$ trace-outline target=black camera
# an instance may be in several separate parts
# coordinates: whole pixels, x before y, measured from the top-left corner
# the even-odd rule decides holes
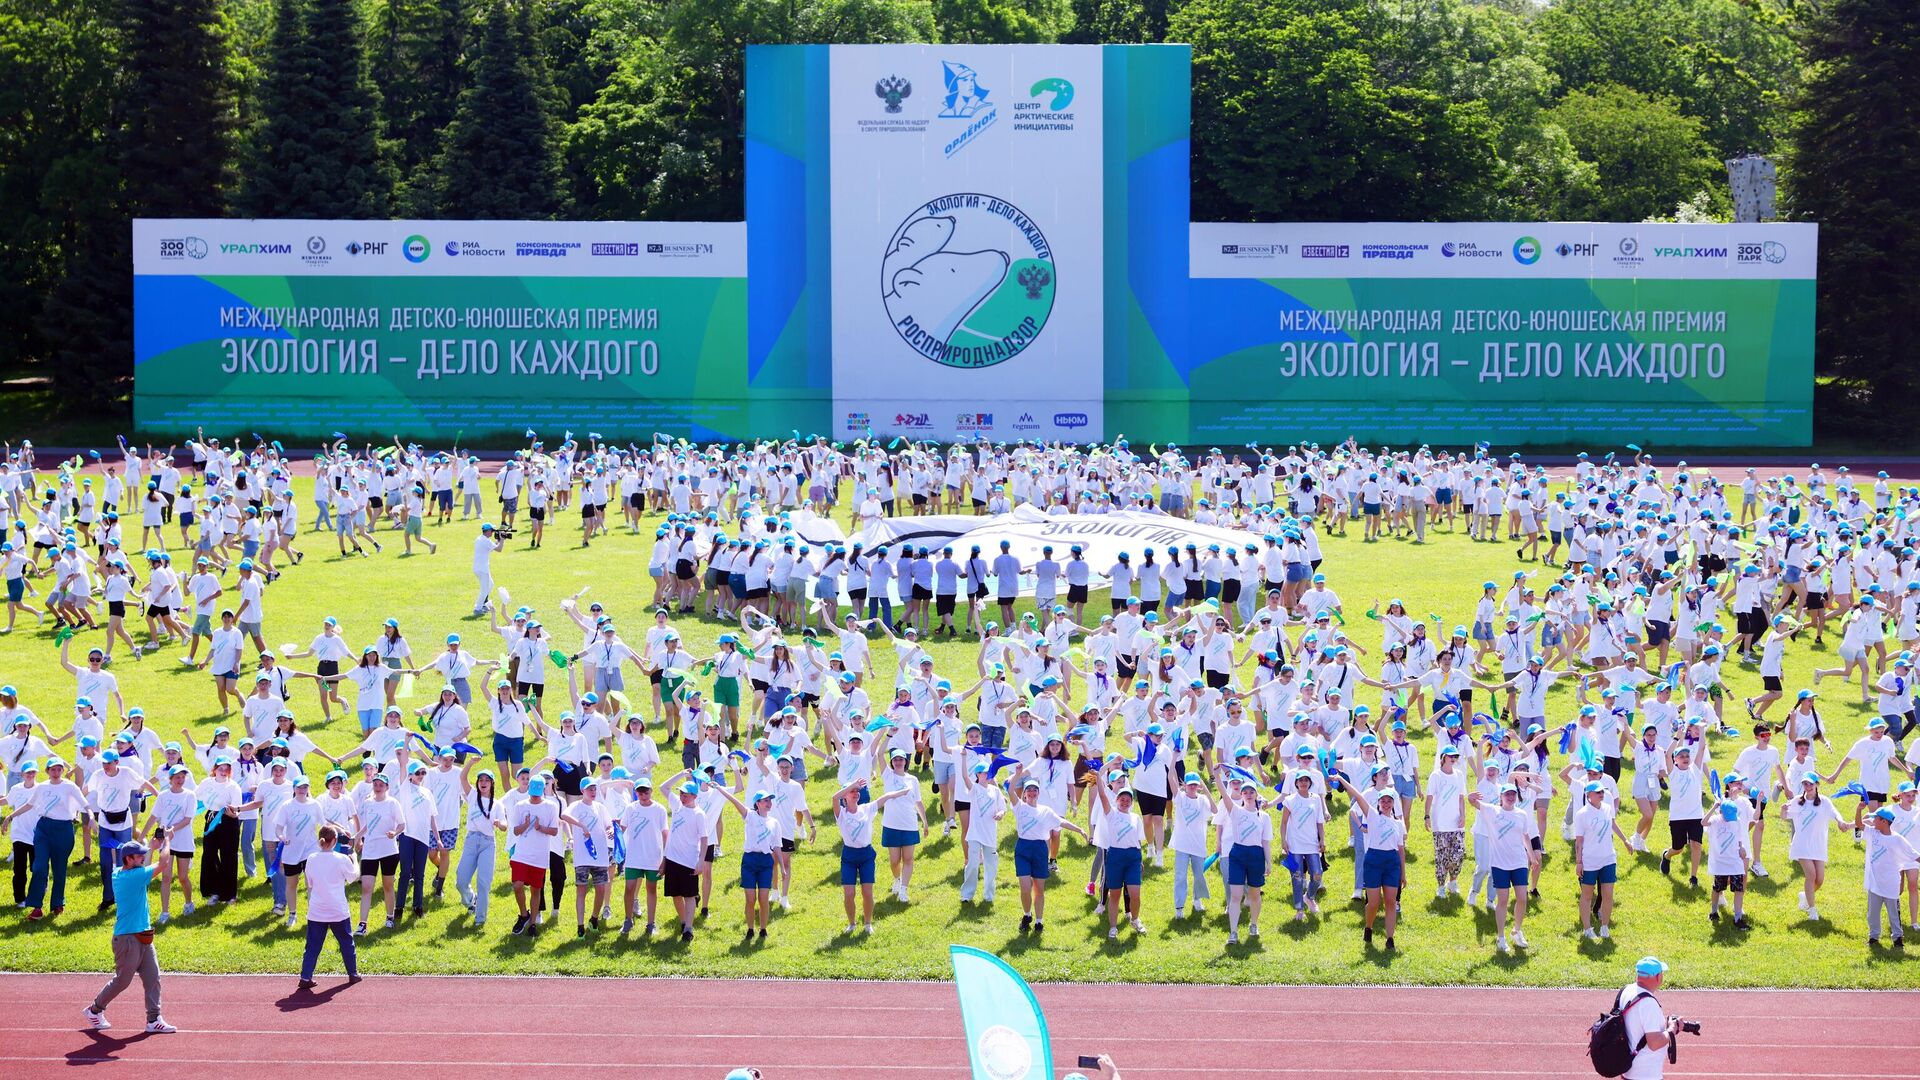
[[[499,540],[504,541],[513,539],[515,535],[515,530],[511,527],[497,527],[494,531],[494,537]]]
[[[1675,1035],[1682,1033],[1698,1036],[1702,1034],[1702,1025],[1698,1022],[1691,1022],[1678,1017],[1673,1017],[1672,1022]],[[1666,1049],[1668,1062],[1677,1064],[1677,1039],[1670,1039]]]

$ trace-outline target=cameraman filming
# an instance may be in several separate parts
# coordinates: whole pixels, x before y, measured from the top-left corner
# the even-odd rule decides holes
[[[1632,1064],[1622,1076],[1622,1080],[1658,1080],[1662,1079],[1676,1019],[1665,1016],[1652,992],[1661,987],[1667,966],[1655,957],[1646,956],[1635,965],[1636,979],[1621,990],[1619,1009],[1626,1026],[1628,1038],[1635,1050]]]

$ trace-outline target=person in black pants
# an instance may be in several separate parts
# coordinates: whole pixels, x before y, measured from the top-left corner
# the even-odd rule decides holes
[[[230,902],[237,898],[239,861],[240,823],[234,813],[219,815],[219,820],[203,837],[200,889],[203,897],[213,902]]]

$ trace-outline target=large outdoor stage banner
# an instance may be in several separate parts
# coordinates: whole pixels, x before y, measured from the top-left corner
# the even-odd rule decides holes
[[[656,430],[714,436],[790,428],[796,420],[781,395],[757,392],[748,376],[745,351],[746,229],[739,223],[662,223],[242,220],[139,220],[134,223],[136,424],[153,431],[324,436],[338,430],[492,444],[531,427],[645,440]]]
[[[1811,439],[1816,224],[1374,223],[1370,224],[1194,224],[1191,233],[1192,300],[1186,397],[1156,421],[1131,429],[1169,440],[1186,424],[1185,441],[1227,443],[1273,438],[1397,442],[1593,445],[1656,441],[1668,446],[1806,445]]]

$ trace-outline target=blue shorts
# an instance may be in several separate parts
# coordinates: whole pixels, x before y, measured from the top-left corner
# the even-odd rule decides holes
[[[1783,572],[1783,580],[1785,584],[1792,585],[1801,581],[1803,577],[1803,568],[1795,565],[1785,565]]]
[[[1417,794],[1417,778],[1393,775],[1393,786],[1397,796],[1403,799],[1413,799]]]
[[[870,885],[874,883],[876,859],[873,847],[851,848],[843,847],[841,852],[840,881],[843,886],[862,884]]]
[[[1016,876],[1046,881],[1050,876],[1048,843],[1044,840],[1034,839],[1017,839],[1014,852],[1014,864]]]
[[[623,673],[620,669],[595,668],[595,692],[603,696],[614,691],[625,692]]]
[[[358,716],[363,732],[370,732],[381,725],[382,709],[376,708],[372,709],[359,711]]]
[[[1617,864],[1609,864],[1600,868],[1591,870],[1582,870],[1580,874],[1580,884],[1584,886],[1599,885],[1611,885],[1616,883]]]
[[[1497,890],[1518,887],[1525,887],[1529,885],[1529,868],[1524,866],[1518,869],[1504,870],[1496,867],[1491,870],[1491,879],[1492,887]]]
[[[451,510],[453,505],[453,492],[450,490],[439,490],[434,493],[435,502],[438,508],[442,510]]]
[[[916,847],[920,841],[920,835],[919,830],[901,829],[882,827],[881,846],[889,848],[902,847]]]
[[[504,762],[517,767],[524,762],[525,746],[524,737],[505,736],[496,734],[492,738],[493,756],[495,761]]]
[[[1367,502],[1363,504],[1364,512],[1367,516],[1378,516],[1381,511],[1381,504],[1376,502]]]
[[[7,579],[7,598],[10,603],[20,603],[24,596],[25,578],[20,578]]]
[[[1453,495],[1453,491],[1449,488],[1438,488],[1435,492],[1436,503],[1441,506],[1446,506],[1452,503]]]
[[[1301,563],[1287,563],[1285,570],[1285,580],[1289,583],[1297,583],[1307,581],[1311,572],[1309,565]]]
[[[1366,852],[1362,865],[1363,877],[1362,884],[1364,889],[1385,888],[1400,888],[1402,884],[1401,862],[1399,852],[1392,849],[1371,849]]]
[[[1474,641],[1492,642],[1494,638],[1492,623],[1477,621],[1472,626],[1472,637]]]
[[[1228,886],[1264,887],[1266,875],[1265,853],[1261,847],[1235,844],[1230,850],[1226,863],[1226,878]]]
[[[1104,864],[1104,888],[1108,891],[1129,887],[1140,887],[1142,880],[1142,853],[1138,847],[1106,849]]]
[[[944,762],[936,760],[933,764],[933,780],[936,785],[944,789],[953,782],[955,766],[954,762]]]
[[[743,852],[741,856],[740,871],[740,888],[748,890],[771,890],[773,886],[774,872],[774,861],[770,852]],[[869,871],[871,871],[871,860],[869,860]]]
[[[243,541],[242,548],[242,552],[243,558],[251,559],[258,554],[259,546],[258,541],[249,540]]]

